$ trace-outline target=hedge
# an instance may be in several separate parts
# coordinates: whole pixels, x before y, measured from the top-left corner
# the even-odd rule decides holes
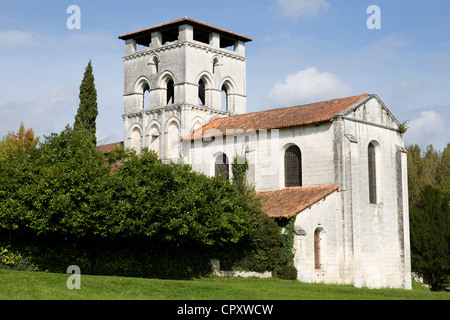
[[[4,150],[0,154],[0,246],[8,246],[26,257],[34,265],[41,270],[64,272],[68,265],[75,264],[87,273],[159,277],[185,277],[209,273],[209,258],[217,258],[218,253],[232,268],[243,268],[252,271],[263,271],[284,268],[289,262],[277,224],[262,212],[260,203],[253,189],[241,181],[248,166],[233,165],[236,180],[231,182],[221,177],[210,177],[194,171],[188,165],[171,163],[165,164],[151,151],[143,149],[139,155],[132,151],[120,148],[108,155],[98,152],[92,145],[90,135],[83,131],[73,130],[68,126],[59,134],[52,134],[36,147],[28,150]]]

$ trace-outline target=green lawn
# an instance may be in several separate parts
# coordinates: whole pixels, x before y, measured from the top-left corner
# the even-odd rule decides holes
[[[413,290],[356,288],[352,286],[313,284],[307,284],[296,281],[291,281],[276,279],[238,278],[210,278],[194,280],[167,280],[81,275],[81,289],[68,290],[66,283],[69,275],[40,272],[33,272],[0,270],[0,299],[25,300],[156,300],[299,300],[450,300],[450,293],[444,292],[431,292],[427,289],[415,284]]]

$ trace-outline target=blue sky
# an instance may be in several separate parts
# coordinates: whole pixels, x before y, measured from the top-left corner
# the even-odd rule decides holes
[[[450,141],[450,102],[448,95],[450,88],[450,1],[444,0],[419,1],[415,0],[244,0],[213,1],[193,0],[188,1],[168,0],[164,1],[64,0],[41,1],[33,0],[0,0],[0,137],[17,130],[22,120],[27,128],[32,127],[39,136],[62,131],[67,124],[72,125],[78,106],[79,88],[87,62],[91,59],[98,93],[99,115],[97,119],[97,140],[104,142],[114,142],[123,140],[123,67],[124,43],[116,37],[122,34],[186,16],[254,38],[246,45],[247,67],[247,112],[300,104],[364,93],[377,93],[400,122],[408,121],[409,129],[405,136],[405,145],[418,144],[424,149],[429,143],[441,151]],[[368,29],[366,22],[371,15],[366,12],[369,5],[378,5],[381,13],[381,29]],[[77,5],[81,11],[80,29],[68,29],[66,23],[71,14],[66,12],[69,5]]]

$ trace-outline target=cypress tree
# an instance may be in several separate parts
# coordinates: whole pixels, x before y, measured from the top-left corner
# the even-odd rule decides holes
[[[76,117],[75,116],[74,130],[85,130],[92,134],[92,141],[95,146],[96,144],[96,118],[98,114],[97,103],[97,92],[95,87],[92,64],[90,60],[85,70],[83,79],[80,86],[80,91],[79,96],[80,102]]]
[[[419,200],[417,204],[411,207],[410,211],[411,237],[411,260],[413,270],[419,273],[431,287],[431,290],[436,291],[442,289],[444,279],[450,275],[450,195],[443,191],[438,186],[425,185],[421,191]]]

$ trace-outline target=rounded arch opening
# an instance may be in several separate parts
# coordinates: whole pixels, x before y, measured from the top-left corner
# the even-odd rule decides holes
[[[314,269],[318,270],[323,269],[323,260],[322,256],[323,246],[323,235],[324,231],[322,227],[317,227],[314,232]]]
[[[160,86],[163,91],[165,91],[164,101],[164,105],[171,105],[175,103],[175,90],[174,80],[173,76],[169,73],[167,71],[161,78],[161,82]]]
[[[191,129],[192,127],[192,132],[193,132],[199,129],[204,125],[204,120],[199,117],[197,117],[192,120],[192,124]]]
[[[135,92],[137,93],[138,97],[140,100],[138,101],[139,109],[142,110],[146,107],[150,107],[150,86],[149,81],[146,77],[142,76],[136,81],[135,86]]]
[[[217,176],[223,175],[226,180],[229,180],[230,176],[230,167],[229,160],[226,154],[224,153],[219,153],[219,154],[215,156],[215,160],[214,175]]]
[[[180,138],[179,133],[179,129],[180,127],[178,121],[174,120],[169,120],[167,128],[167,158],[171,159],[175,159],[179,157],[179,142]]]
[[[228,89],[224,84],[221,89],[221,110],[226,111],[228,111],[229,107],[229,102]]]
[[[220,86],[221,94],[221,110],[226,111],[233,111],[234,107],[232,97],[233,92],[234,94],[234,87],[233,83],[231,79],[227,78],[222,83],[221,88]]]
[[[367,146],[367,154],[368,176],[368,185],[369,199],[369,203],[376,204],[380,202],[381,191],[379,187],[381,178],[381,159],[380,144],[375,140],[371,140]]]
[[[212,82],[212,77],[210,73],[206,71],[205,71],[200,74],[200,75],[197,82],[198,88],[198,104],[200,105],[207,106],[211,105],[211,94],[209,89],[211,89],[213,81]]]
[[[218,71],[218,67],[221,66],[221,61],[219,57],[220,56],[214,56],[212,60],[212,73],[214,74]]]
[[[153,123],[150,127],[149,132],[148,130],[149,144],[149,149],[155,151],[159,156],[160,150],[160,136],[161,136],[160,132],[160,128],[159,124],[155,123]]]
[[[141,146],[141,142],[142,138],[141,129],[137,126],[133,126],[135,127],[132,127],[130,135],[130,147],[136,151],[136,152],[140,152]]]
[[[151,107],[150,94],[150,88],[148,84],[146,84],[143,89],[143,94],[142,107],[144,110],[147,106],[149,108]]]
[[[167,83],[167,89],[166,100],[166,104],[169,105],[174,104],[174,82],[171,78]]]
[[[284,156],[284,167],[285,187],[291,187],[302,186],[302,157],[300,148],[296,144],[292,144],[285,147]]]
[[[159,71],[159,60],[158,56],[154,55],[151,59],[150,65],[151,63],[152,67],[152,73],[158,73]]]
[[[199,105],[206,105],[206,99],[205,101],[206,95],[206,87],[205,82],[202,77],[198,82],[198,101]]]

